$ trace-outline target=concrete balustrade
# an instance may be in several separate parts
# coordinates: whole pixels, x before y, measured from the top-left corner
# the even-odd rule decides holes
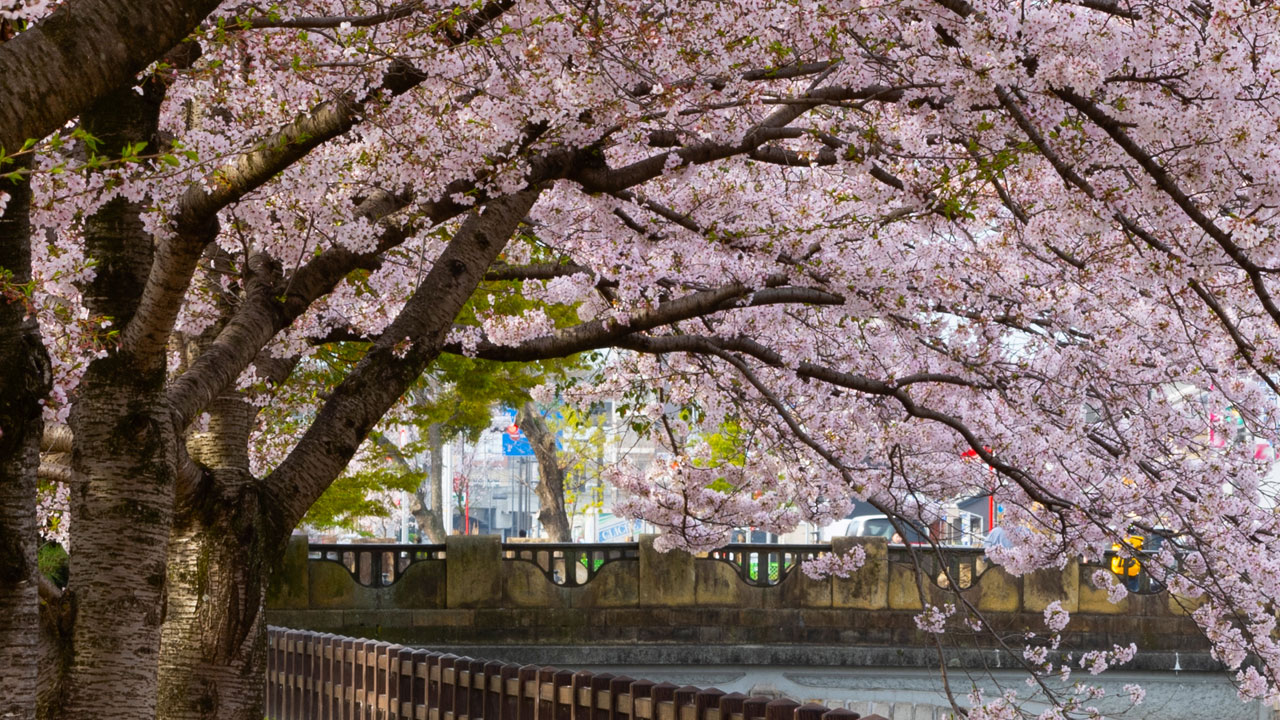
[[[1043,610],[1057,601],[1074,617],[1064,636],[1064,648],[1092,649],[1136,642],[1142,650],[1201,651],[1208,647],[1188,615],[1188,603],[1167,593],[1131,595],[1116,606],[1091,579],[1098,566],[1072,562],[1062,570],[1045,570],[1015,578],[971,551],[947,571],[930,566],[918,573],[908,548],[888,547],[881,538],[837,538],[831,550],[844,553],[860,543],[867,554],[863,567],[848,578],[813,579],[795,568],[776,586],[762,587],[745,582],[735,567],[723,561],[679,552],[657,553],[651,537],[642,538],[635,558],[612,560],[600,566],[594,577],[577,588],[555,584],[533,563],[506,557],[498,537],[460,536],[448,538],[442,559],[421,559],[395,572],[396,580],[386,587],[365,587],[338,561],[309,558],[306,538],[294,538],[268,597],[268,619],[270,624],[423,645],[646,643],[870,645],[900,647],[932,647],[932,638],[918,630],[914,620],[923,604],[957,603],[949,584],[960,584],[963,598],[1000,630],[1011,633],[1044,632]],[[586,574],[585,566],[561,561],[557,571]],[[979,633],[972,642],[979,647],[994,641]]]

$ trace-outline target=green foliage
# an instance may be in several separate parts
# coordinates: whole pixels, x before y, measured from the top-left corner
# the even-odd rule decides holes
[[[502,363],[455,355],[442,355],[433,365],[432,378],[437,381],[438,389],[428,402],[416,404],[409,408],[413,422],[424,427],[432,423],[441,423],[445,441],[459,436],[473,443],[490,424],[493,405],[517,407],[529,398],[529,390],[544,381],[548,370],[546,365],[539,363]]]
[[[67,552],[60,544],[51,542],[43,545],[39,548],[37,559],[40,572],[51,580],[60,588],[66,588],[69,578],[69,557]]]
[[[710,458],[704,461],[698,461],[699,465],[712,468],[717,468],[725,466],[742,467],[746,464],[746,452],[751,440],[741,424],[734,420],[727,420],[719,426],[716,432],[706,435],[705,439],[711,450]],[[709,485],[709,489],[728,494],[736,490],[735,486],[723,477],[718,477]]]
[[[313,504],[303,519],[305,524],[322,529],[355,530],[357,521],[363,517],[385,517],[389,515],[389,509],[375,497],[377,493],[392,490],[413,491],[422,483],[425,473],[390,467],[380,467],[357,473],[347,473],[335,480],[317,502]]]
[[[431,450],[427,447],[428,427],[438,423],[444,443],[460,438],[474,443],[491,424],[494,406],[519,407],[530,398],[530,389],[550,380],[562,386],[589,363],[592,355],[529,363],[503,363],[443,353],[375,428],[368,443],[378,444],[381,435],[381,447],[375,451],[367,444],[363,453],[366,462],[351,469],[331,485],[303,520],[314,527],[352,529],[360,517],[386,517],[390,511],[376,497],[385,490],[415,490],[426,478],[426,473],[405,460]],[[459,325],[480,326],[482,318],[492,315],[517,316],[537,309],[546,313],[558,328],[577,323],[576,308],[539,302],[526,297],[523,280],[482,283],[456,318]],[[343,379],[370,348],[367,342],[340,342],[319,347],[313,357],[289,379],[290,391],[300,395],[301,406],[312,406]],[[282,407],[266,407],[263,418],[287,437],[302,431],[310,420]],[[416,438],[396,450],[386,438],[398,435],[393,430],[406,426],[416,428]],[[368,284],[368,271],[351,272],[346,281],[359,293],[374,293]],[[531,245],[532,262],[545,262],[553,259],[535,238],[524,236],[518,241]]]
[[[602,508],[603,496],[587,494],[590,487],[599,487],[604,465],[605,446],[609,438],[604,426],[607,418],[600,407],[594,407],[583,410],[566,405],[559,405],[547,418],[548,426],[552,433],[558,433],[560,447],[557,453],[559,463],[565,471],[564,489],[566,514],[571,518],[575,515]]]
[[[712,451],[710,462],[710,466],[717,467],[728,464],[737,467],[745,467],[746,459],[746,452],[749,440],[743,427],[735,420],[726,420],[717,431],[705,437]]]

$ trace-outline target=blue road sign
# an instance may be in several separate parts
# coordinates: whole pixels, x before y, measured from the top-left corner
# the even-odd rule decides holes
[[[516,424],[517,411],[513,408],[504,408],[503,412],[506,416],[508,421],[502,432],[502,442],[503,456],[533,456],[533,452],[530,442],[523,432]]]

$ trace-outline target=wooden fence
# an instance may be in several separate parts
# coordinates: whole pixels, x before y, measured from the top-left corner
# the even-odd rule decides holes
[[[858,712],[768,698],[633,679],[625,676],[487,661],[343,636],[270,627],[266,716],[271,720],[858,720]],[[862,720],[885,720],[873,714]]]

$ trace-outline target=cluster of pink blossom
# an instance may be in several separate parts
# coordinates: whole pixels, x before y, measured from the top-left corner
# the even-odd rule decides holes
[[[0,7],[0,18],[5,20],[30,22],[38,20],[48,14],[59,4],[59,0],[17,0]]]
[[[808,576],[815,579],[834,576],[844,578],[848,578],[864,566],[866,559],[866,551],[861,545],[854,545],[850,550],[844,553],[825,553],[817,557],[804,561],[801,566],[803,572]]]
[[[518,316],[492,314],[485,318],[482,324],[482,330],[490,341],[498,345],[517,345],[526,340],[545,335],[554,329],[554,322],[543,310],[535,308],[527,311]]]
[[[39,144],[32,185],[37,288],[31,301],[53,359],[56,388],[45,403],[49,421],[65,421],[84,369],[120,341],[114,319],[87,312],[84,291],[99,270],[85,238],[86,220],[110,202],[129,201],[155,248],[172,241],[193,198],[216,205],[216,232],[192,273],[157,279],[182,307],[167,341],[170,374],[180,381],[204,348],[258,302],[283,325],[224,372],[268,414],[297,423],[316,416],[318,391],[281,388],[249,364],[282,357],[311,370],[316,346],[335,339],[383,341],[401,361],[419,349],[399,322],[415,296],[442,292],[443,255],[478,209],[529,188],[538,193],[512,238],[482,238],[501,260],[464,291],[471,299],[445,342],[451,351],[506,361],[616,347],[572,399],[627,398],[663,452],[652,468],[612,470],[627,512],[664,529],[661,547],[711,548],[747,525],[775,532],[845,516],[857,499],[921,527],[938,521],[942,501],[979,491],[992,493],[1013,544],[991,554],[1014,574],[1102,556],[1130,536],[1164,534],[1180,543],[1144,560],[1153,578],[1202,605],[1194,616],[1225,663],[1239,671],[1250,654],[1262,663],[1241,677],[1250,697],[1277,698],[1280,646],[1274,642],[1274,598],[1280,597],[1280,513],[1259,442],[1280,448],[1280,217],[1280,166],[1275,160],[1280,21],[1244,0],[1214,2],[919,0],[884,3],[613,1],[606,6],[549,0],[494,3],[495,23],[438,0],[360,21],[366,2],[284,0],[268,11],[227,2],[191,37],[204,53],[188,67],[152,66],[167,88],[157,138],[135,161],[97,163],[89,140],[69,127]],[[264,426],[253,447],[255,470],[270,468],[292,451],[298,435]],[[254,165],[279,146],[297,155],[263,178]],[[1092,578],[1116,602],[1128,591],[1110,572]],[[325,141],[273,132],[324,125]],[[950,613],[933,607],[918,622],[939,631]],[[1125,652],[1088,656],[1090,671],[1123,659]],[[1002,696],[974,717],[1005,717]],[[733,460],[711,438],[730,429]],[[1055,634],[1068,619],[1057,609],[1044,619]],[[829,559],[818,568],[852,570],[857,561]],[[23,2],[28,18],[51,4]],[[343,272],[316,280],[327,261]]]
[[[954,604],[948,603],[940,607],[930,604],[925,605],[922,611],[914,617],[914,621],[918,629],[927,633],[940,634],[945,632],[947,621],[955,612],[956,608]]]
[[[1056,633],[1062,632],[1070,621],[1070,613],[1062,607],[1061,601],[1053,601],[1047,605],[1044,611],[1044,621],[1046,626],[1051,632]]]
[[[1112,666],[1124,664],[1132,660],[1138,651],[1135,643],[1124,647],[1117,645],[1109,650],[1093,650],[1082,653],[1078,665],[1093,675],[1097,675]]]
[[[63,548],[70,549],[69,527],[70,523],[69,488],[65,483],[54,482],[41,488],[36,508],[38,525],[42,539],[60,544]]]

